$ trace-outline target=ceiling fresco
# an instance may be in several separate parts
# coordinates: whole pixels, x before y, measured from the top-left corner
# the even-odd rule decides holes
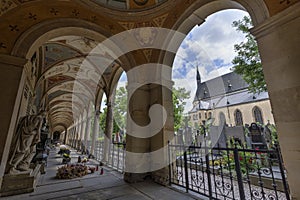
[[[76,51],[76,50],[64,45],[55,43],[49,43],[42,46],[45,50],[44,65],[44,69],[45,69],[55,63],[60,61],[83,55],[78,51]]]
[[[46,90],[43,97],[47,99],[50,120],[52,124],[59,123],[67,124],[67,126],[76,119],[83,113],[89,103],[94,101],[94,99],[100,87],[107,86],[104,77],[109,78],[113,71],[120,67],[120,61],[114,61],[111,54],[108,49],[97,50],[97,54],[91,52],[97,47],[98,42],[85,37],[71,36],[66,36],[55,38],[46,43],[41,47],[43,52],[44,52],[42,73],[36,85],[44,84]],[[62,121],[60,115],[64,115],[66,119]],[[70,113],[67,115],[64,113]]]

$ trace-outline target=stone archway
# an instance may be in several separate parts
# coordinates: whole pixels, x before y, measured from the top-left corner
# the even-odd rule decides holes
[[[282,148],[283,158],[288,174],[293,174],[287,177],[290,185],[292,196],[297,199],[300,195],[297,187],[300,183],[298,177],[292,175],[298,173],[297,171],[300,164],[300,157],[299,153],[300,147],[299,143],[297,142],[300,137],[296,132],[299,132],[299,118],[300,114],[299,105],[299,88],[300,84],[298,75],[299,75],[299,53],[295,44],[299,44],[299,38],[296,32],[300,29],[299,16],[300,4],[299,2],[273,17],[269,17],[269,10],[263,1],[227,1],[213,2],[205,4],[201,1],[198,1],[191,6],[174,25],[174,29],[186,34],[196,25],[200,25],[205,19],[209,15],[222,9],[234,8],[248,11],[254,23],[254,27],[251,33],[256,37],[261,57],[271,103],[275,120],[278,130],[279,138]],[[163,63],[171,66],[175,55],[169,55],[162,54],[161,59]]]

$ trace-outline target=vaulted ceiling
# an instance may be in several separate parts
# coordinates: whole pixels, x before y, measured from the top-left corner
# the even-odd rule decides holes
[[[152,60],[157,60],[155,50],[143,49],[132,53],[134,57],[134,61],[123,58],[115,58],[107,51],[93,55],[92,51],[100,43],[111,36],[130,29],[142,27],[157,27],[172,28],[187,15],[192,13],[194,8],[204,5],[208,1],[194,0],[70,0],[0,0],[0,53],[22,57],[32,61],[37,59],[39,68],[34,84],[35,90],[43,92],[40,96],[40,101],[46,104],[51,125],[56,131],[61,131],[73,124],[74,120],[85,114],[91,101],[94,105],[99,104],[99,97],[104,93],[109,94],[123,70],[128,68],[127,63],[134,62],[139,64],[148,62]],[[274,15],[298,1],[294,0],[264,0],[270,15]],[[24,43],[26,37],[33,38],[32,44]],[[46,34],[40,33],[41,28]],[[95,37],[95,33],[102,35]],[[57,32],[51,32],[54,28]],[[42,36],[34,36],[38,33]]]
[[[110,79],[117,73],[120,68],[118,60],[114,60],[108,67],[103,64],[106,59],[110,60],[109,55],[93,55],[89,53],[100,43],[86,37],[69,35],[71,36],[64,36],[52,39],[41,46],[38,52],[40,52],[42,64],[40,74],[35,87],[42,90],[41,102],[47,102],[48,117],[52,126],[61,131],[65,128],[73,124],[75,119],[79,119],[80,116],[89,109],[89,104],[95,104],[96,98],[100,90],[107,92],[107,87],[110,83]]]

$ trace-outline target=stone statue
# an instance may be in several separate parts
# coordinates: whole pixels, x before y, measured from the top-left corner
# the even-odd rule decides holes
[[[8,163],[8,174],[30,173],[29,165],[36,152],[36,145],[40,140],[40,134],[44,118],[46,114],[45,110],[35,115],[29,115],[22,118],[21,119],[18,125],[17,130],[13,137],[11,146],[10,151],[10,159]]]

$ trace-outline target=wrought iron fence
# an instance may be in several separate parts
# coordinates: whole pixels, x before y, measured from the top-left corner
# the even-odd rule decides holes
[[[169,144],[169,159],[174,161],[169,166],[169,171],[170,183],[185,188],[186,192],[192,191],[208,197],[211,199],[247,199],[255,200],[259,199],[270,200],[290,200],[288,185],[280,151],[278,146],[272,150],[265,150],[240,148],[236,145],[232,148],[224,148],[216,147],[212,148],[205,146],[189,146]]]

